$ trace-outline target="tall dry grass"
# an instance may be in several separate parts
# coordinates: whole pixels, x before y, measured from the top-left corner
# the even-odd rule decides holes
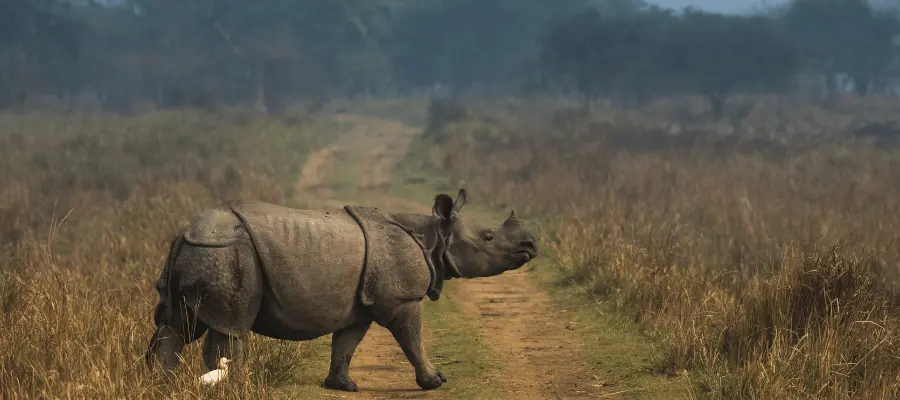
[[[64,398],[160,398],[171,393],[180,398],[270,398],[278,385],[304,378],[300,371],[312,361],[303,358],[313,351],[311,344],[268,341],[252,336],[249,344],[248,359],[253,374],[233,383],[208,390],[194,382],[202,372],[198,344],[188,347],[185,371],[173,387],[166,386],[159,376],[147,372],[142,356],[153,331],[152,311],[157,299],[153,283],[158,276],[172,235],[193,213],[226,199],[250,198],[282,203],[306,153],[328,139],[317,134],[303,121],[284,122],[242,110],[228,110],[212,113],[189,111],[156,112],[138,116],[25,114],[0,116],[0,337],[0,397],[7,399]]]
[[[673,374],[689,371],[698,398],[897,398],[900,394],[900,305],[890,287],[897,280],[900,256],[900,179],[900,149],[893,147],[889,132],[878,147],[848,135],[868,118],[878,120],[890,106],[849,101],[850,106],[787,106],[786,100],[769,100],[733,121],[719,124],[676,117],[657,104],[640,111],[583,108],[547,103],[468,104],[465,114],[454,108],[454,118],[447,119],[433,106],[431,129],[412,160],[426,167],[456,172],[476,192],[500,205],[525,205],[529,214],[540,218],[543,245],[573,289],[587,291],[637,320],[648,334],[659,337],[663,349],[654,364],[659,372]]]

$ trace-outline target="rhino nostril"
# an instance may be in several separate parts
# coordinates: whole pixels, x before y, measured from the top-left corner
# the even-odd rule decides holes
[[[536,245],[534,240],[532,239],[526,239],[528,240],[524,240],[519,243],[520,247],[525,249],[536,250]]]

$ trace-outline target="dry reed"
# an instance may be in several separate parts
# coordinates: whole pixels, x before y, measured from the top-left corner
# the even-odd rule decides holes
[[[454,104],[453,115],[467,117],[443,120],[438,106],[430,110],[440,130],[431,132],[410,161],[427,168],[454,171],[476,194],[498,206],[527,205],[529,215],[539,218],[543,244],[567,281],[633,316],[649,335],[658,337],[663,349],[653,366],[661,373],[676,374],[689,370],[697,398],[897,398],[900,392],[900,304],[890,288],[896,282],[900,252],[900,190],[895,172],[900,166],[900,151],[892,144],[893,132],[883,133],[877,146],[849,135],[865,116],[876,121],[887,107],[881,102],[867,107],[858,100],[838,111],[810,105],[784,110],[786,99],[769,100],[742,119],[720,126],[700,120],[670,123],[687,112],[651,106],[643,110],[588,109],[544,102],[472,103],[464,114]]]

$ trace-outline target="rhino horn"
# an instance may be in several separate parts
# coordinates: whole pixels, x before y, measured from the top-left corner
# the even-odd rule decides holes
[[[520,221],[516,215],[514,210],[512,210],[509,216],[504,223],[504,225],[509,226],[516,225],[520,224]]]

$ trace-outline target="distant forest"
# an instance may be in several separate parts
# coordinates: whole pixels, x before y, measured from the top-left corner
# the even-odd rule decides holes
[[[638,104],[658,97],[681,93],[702,94],[709,99],[716,114],[730,94],[738,92],[774,93],[803,90],[821,93],[851,90],[863,95],[894,92],[898,75],[900,24],[896,7],[873,7],[865,0],[800,0],[752,15],[721,15],[692,10],[666,10],[635,0],[260,0],[253,2],[230,0],[0,0],[0,109],[25,109],[34,99],[51,97],[70,104],[88,95],[107,111],[128,111],[148,102],[158,108],[255,105],[275,114],[294,101],[356,96],[384,97],[432,92],[437,87],[452,94],[517,95],[551,93],[580,96],[587,101],[605,99]]]

